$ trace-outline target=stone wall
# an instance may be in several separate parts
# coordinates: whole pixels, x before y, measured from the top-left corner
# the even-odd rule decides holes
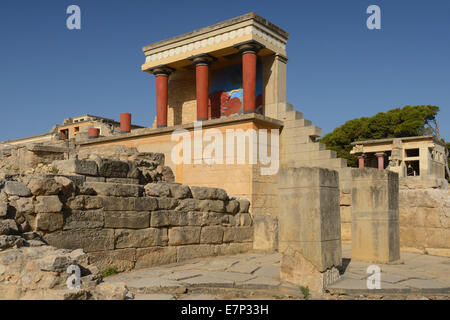
[[[450,256],[450,190],[436,189],[418,189],[414,190],[408,189],[402,189],[399,194],[400,212],[400,240],[402,249],[435,255]]]
[[[192,187],[167,181],[172,174],[162,171],[163,163],[149,160],[123,161],[107,159],[92,155],[90,160],[58,160],[52,164],[59,173],[44,175],[8,175],[0,184],[0,236],[34,231],[46,243],[57,248],[72,249],[82,248],[87,253],[91,263],[101,270],[112,268],[121,271],[176,262],[197,257],[241,253],[253,248],[253,224],[249,211],[249,200],[229,196],[224,189],[201,187]]]

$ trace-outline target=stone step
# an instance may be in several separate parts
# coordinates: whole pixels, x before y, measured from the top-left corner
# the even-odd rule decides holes
[[[291,120],[298,120],[303,118],[303,113],[293,110],[289,110],[291,111],[286,111],[285,113],[280,115],[282,121]]]
[[[292,160],[287,162],[288,166],[303,167],[320,167],[333,169],[337,169],[347,167],[347,161],[344,159],[338,158],[334,158],[336,159],[330,159],[312,160],[314,161],[308,160]]]
[[[322,134],[322,130],[320,127],[316,126],[309,126],[305,127],[287,128],[283,129],[282,136],[283,134],[285,138],[290,139],[294,139],[294,142],[297,137],[309,137],[311,141],[314,141],[314,139],[320,137]]]
[[[322,143],[318,142],[310,142],[308,143],[301,143],[289,144],[282,147],[285,152],[306,152],[319,151],[326,150],[326,145]]]
[[[329,150],[307,152],[300,150],[298,152],[292,153],[287,153],[286,155],[286,159],[287,161],[292,160],[296,161],[309,160],[321,160],[334,159],[337,157],[337,153],[335,151]]]
[[[313,125],[311,124],[313,123],[309,120],[305,119],[300,119],[296,120],[290,120],[284,121],[284,127],[285,129],[288,128],[305,127]]]

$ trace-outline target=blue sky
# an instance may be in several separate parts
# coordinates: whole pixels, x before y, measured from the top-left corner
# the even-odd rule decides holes
[[[1,113],[0,141],[43,133],[66,118],[87,113],[118,119],[121,112],[132,112],[134,123],[151,127],[155,114],[154,78],[139,70],[144,58],[141,48],[145,45],[250,12],[255,12],[289,32],[291,36],[288,45],[288,101],[326,133],[348,120],[407,105],[433,104],[441,107],[439,118],[442,136],[450,141],[450,0],[298,0],[216,1],[70,0],[41,1],[1,0],[0,5],[0,100]],[[66,8],[73,3],[81,7],[82,30],[74,31],[66,29]],[[382,30],[368,30],[366,26],[366,8],[372,4],[380,5],[382,12]]]

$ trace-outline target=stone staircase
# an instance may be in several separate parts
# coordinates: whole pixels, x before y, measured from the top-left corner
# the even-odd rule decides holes
[[[284,126],[280,136],[280,157],[282,166],[309,167],[320,167],[332,169],[339,169],[347,167],[347,161],[337,157],[336,151],[327,150],[325,144],[316,141],[322,134],[322,130],[319,126],[314,126],[310,120],[304,119],[302,113],[294,110],[292,104],[286,104],[284,110],[278,113],[278,120],[284,121]]]

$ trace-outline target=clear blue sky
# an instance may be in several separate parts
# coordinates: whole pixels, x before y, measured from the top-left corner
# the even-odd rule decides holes
[[[144,58],[142,46],[250,12],[255,12],[289,32],[291,36],[288,45],[288,100],[326,133],[348,120],[407,105],[433,104],[441,107],[439,118],[442,136],[450,141],[450,1],[446,0],[258,0],[199,1],[105,0],[44,0],[40,1],[0,0],[0,100],[1,114],[0,141],[47,132],[55,124],[61,123],[64,118],[88,113],[118,119],[121,112],[132,112],[135,124],[151,126],[155,115],[154,78],[139,70]],[[79,5],[82,11],[82,31],[71,31],[66,28],[66,8],[72,4]],[[380,5],[382,12],[382,29],[371,31],[366,28],[366,8],[372,4]]]

